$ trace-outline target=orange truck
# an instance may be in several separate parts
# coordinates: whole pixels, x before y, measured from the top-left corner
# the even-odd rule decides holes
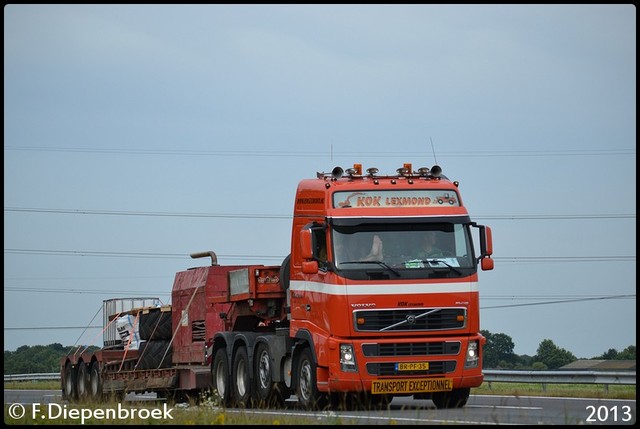
[[[298,183],[294,207],[290,252],[281,265],[219,265],[215,252],[193,253],[192,258],[210,257],[211,264],[176,273],[170,305],[161,306],[156,298],[123,298],[104,301],[104,347],[94,352],[78,351],[60,360],[62,395],[70,401],[99,400],[110,394],[121,399],[128,392],[154,392],[162,398],[196,397],[208,391],[224,406],[255,407],[280,405],[294,395],[302,409],[321,409],[348,404],[375,407],[388,404],[395,396],[412,396],[416,399],[431,399],[438,408],[464,407],[472,389],[482,384],[482,349],[485,339],[480,333],[479,314],[478,271],[493,269],[491,228],[472,221],[461,199],[458,182],[449,180],[438,165],[415,170],[407,162],[392,175],[380,175],[375,167],[364,171],[359,163],[345,170],[339,167]]]

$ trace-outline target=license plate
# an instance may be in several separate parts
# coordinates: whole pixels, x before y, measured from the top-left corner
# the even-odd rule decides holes
[[[396,370],[399,371],[416,371],[428,370],[429,368],[429,362],[407,362],[403,363],[401,362],[396,364]]]
[[[453,388],[453,378],[430,378],[428,379],[405,379],[383,380],[376,380],[372,381],[371,394],[377,394],[415,393],[428,392],[451,391]]]

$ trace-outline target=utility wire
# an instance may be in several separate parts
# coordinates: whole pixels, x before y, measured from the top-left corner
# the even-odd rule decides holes
[[[520,307],[538,305],[544,305],[568,303],[580,302],[596,300],[607,300],[630,299],[636,299],[636,294],[630,294],[628,295],[617,295],[607,296],[588,298],[584,298],[561,300],[542,302],[517,304],[497,306],[480,307],[482,310],[511,307]],[[41,327],[4,327],[4,330],[40,330],[44,329],[51,330],[92,329],[102,329],[102,326],[67,326],[57,327],[43,326]]]
[[[532,303],[512,304],[508,305],[488,306],[489,307],[480,306],[480,309],[484,310],[489,309],[516,307],[532,306],[537,305],[544,305],[564,303],[582,302],[587,301],[599,300],[622,299],[636,299],[636,294],[630,295],[617,295],[605,297],[581,298],[575,299],[571,299],[551,301]]]
[[[52,255],[59,256],[82,256],[105,257],[148,258],[165,258],[184,259],[189,255],[185,254],[166,253],[134,252],[67,250],[5,248],[3,253],[10,254]],[[548,256],[530,256],[496,257],[492,258],[497,262],[518,263],[557,262],[603,262],[626,261],[636,261],[636,255],[627,255],[605,256],[600,255],[588,256]],[[282,261],[285,256],[233,254],[217,254],[218,258],[238,259],[247,260],[273,260]]]
[[[140,294],[140,292],[133,291],[107,290],[98,290],[76,289],[41,288],[35,287],[37,288],[5,286],[4,289],[5,292],[23,292],[44,293],[67,294],[73,294],[78,295],[82,294],[101,295],[127,295],[136,296]],[[145,292],[154,295],[170,295],[172,292]]]
[[[42,213],[72,214],[83,215],[102,215],[125,216],[169,217],[206,218],[234,218],[257,219],[291,219],[292,215],[248,214],[241,214],[231,213],[227,214],[205,213],[190,213],[168,212],[121,211],[101,210],[67,209],[31,208],[9,207],[5,207],[4,212],[19,212]]]
[[[224,150],[150,149],[71,147],[21,146],[4,146],[4,151],[51,152],[115,154],[142,155],[219,156],[240,157],[299,157],[303,158],[318,157],[326,157],[326,152],[320,151],[281,151],[249,149],[245,150]],[[622,149],[587,149],[565,150],[540,150],[518,151],[510,150],[458,151],[442,152],[437,155],[441,157],[494,157],[498,156],[511,157],[554,156],[575,156],[632,155],[636,153],[635,149]],[[406,158],[403,151],[370,151],[366,153],[366,158]],[[331,156],[357,156],[362,157],[362,151],[332,151]],[[431,158],[431,155],[414,153],[413,158]]]
[[[167,259],[185,259],[189,257],[189,254],[171,253],[133,252],[99,251],[60,250],[42,249],[27,249],[5,248],[3,253],[10,254],[52,255],[61,256],[81,256],[104,257],[148,258]],[[250,259],[273,260],[282,261],[286,256],[258,255],[226,254],[217,254],[218,258],[241,259]]]
[[[11,330],[65,330],[88,329],[103,329],[103,326],[63,326],[53,327],[49,326],[29,327],[4,327],[4,331]]]
[[[4,207],[4,212],[43,213],[86,215],[134,216],[159,217],[211,218],[274,219],[292,219],[292,215],[276,214],[259,214],[215,213],[191,213],[169,212],[124,211],[108,210],[102,210],[43,208],[9,207]],[[613,213],[611,214],[562,214],[540,215],[497,215],[473,216],[478,220],[482,219],[499,220],[566,220],[589,219],[636,219],[636,213]]]

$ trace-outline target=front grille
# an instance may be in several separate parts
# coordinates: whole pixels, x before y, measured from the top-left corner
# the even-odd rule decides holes
[[[429,331],[459,329],[464,328],[466,323],[466,308],[422,308],[420,309],[367,310],[362,310],[354,311],[354,325],[356,330],[362,332],[378,332]]]
[[[396,368],[396,363],[392,362],[378,363],[368,363],[366,366],[369,375],[376,376],[401,376],[424,375],[433,375],[450,373],[455,372],[456,366],[456,361],[429,361],[429,370],[399,371]]]
[[[381,343],[363,344],[362,347],[363,354],[368,357],[389,356],[420,356],[443,355],[458,355],[461,346],[459,341],[453,341],[443,342],[428,342],[406,343]]]

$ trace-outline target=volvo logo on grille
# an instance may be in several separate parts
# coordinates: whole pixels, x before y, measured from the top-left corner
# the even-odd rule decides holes
[[[415,324],[416,320],[415,316],[413,315],[407,315],[406,318],[406,322],[411,325],[414,324]]]

